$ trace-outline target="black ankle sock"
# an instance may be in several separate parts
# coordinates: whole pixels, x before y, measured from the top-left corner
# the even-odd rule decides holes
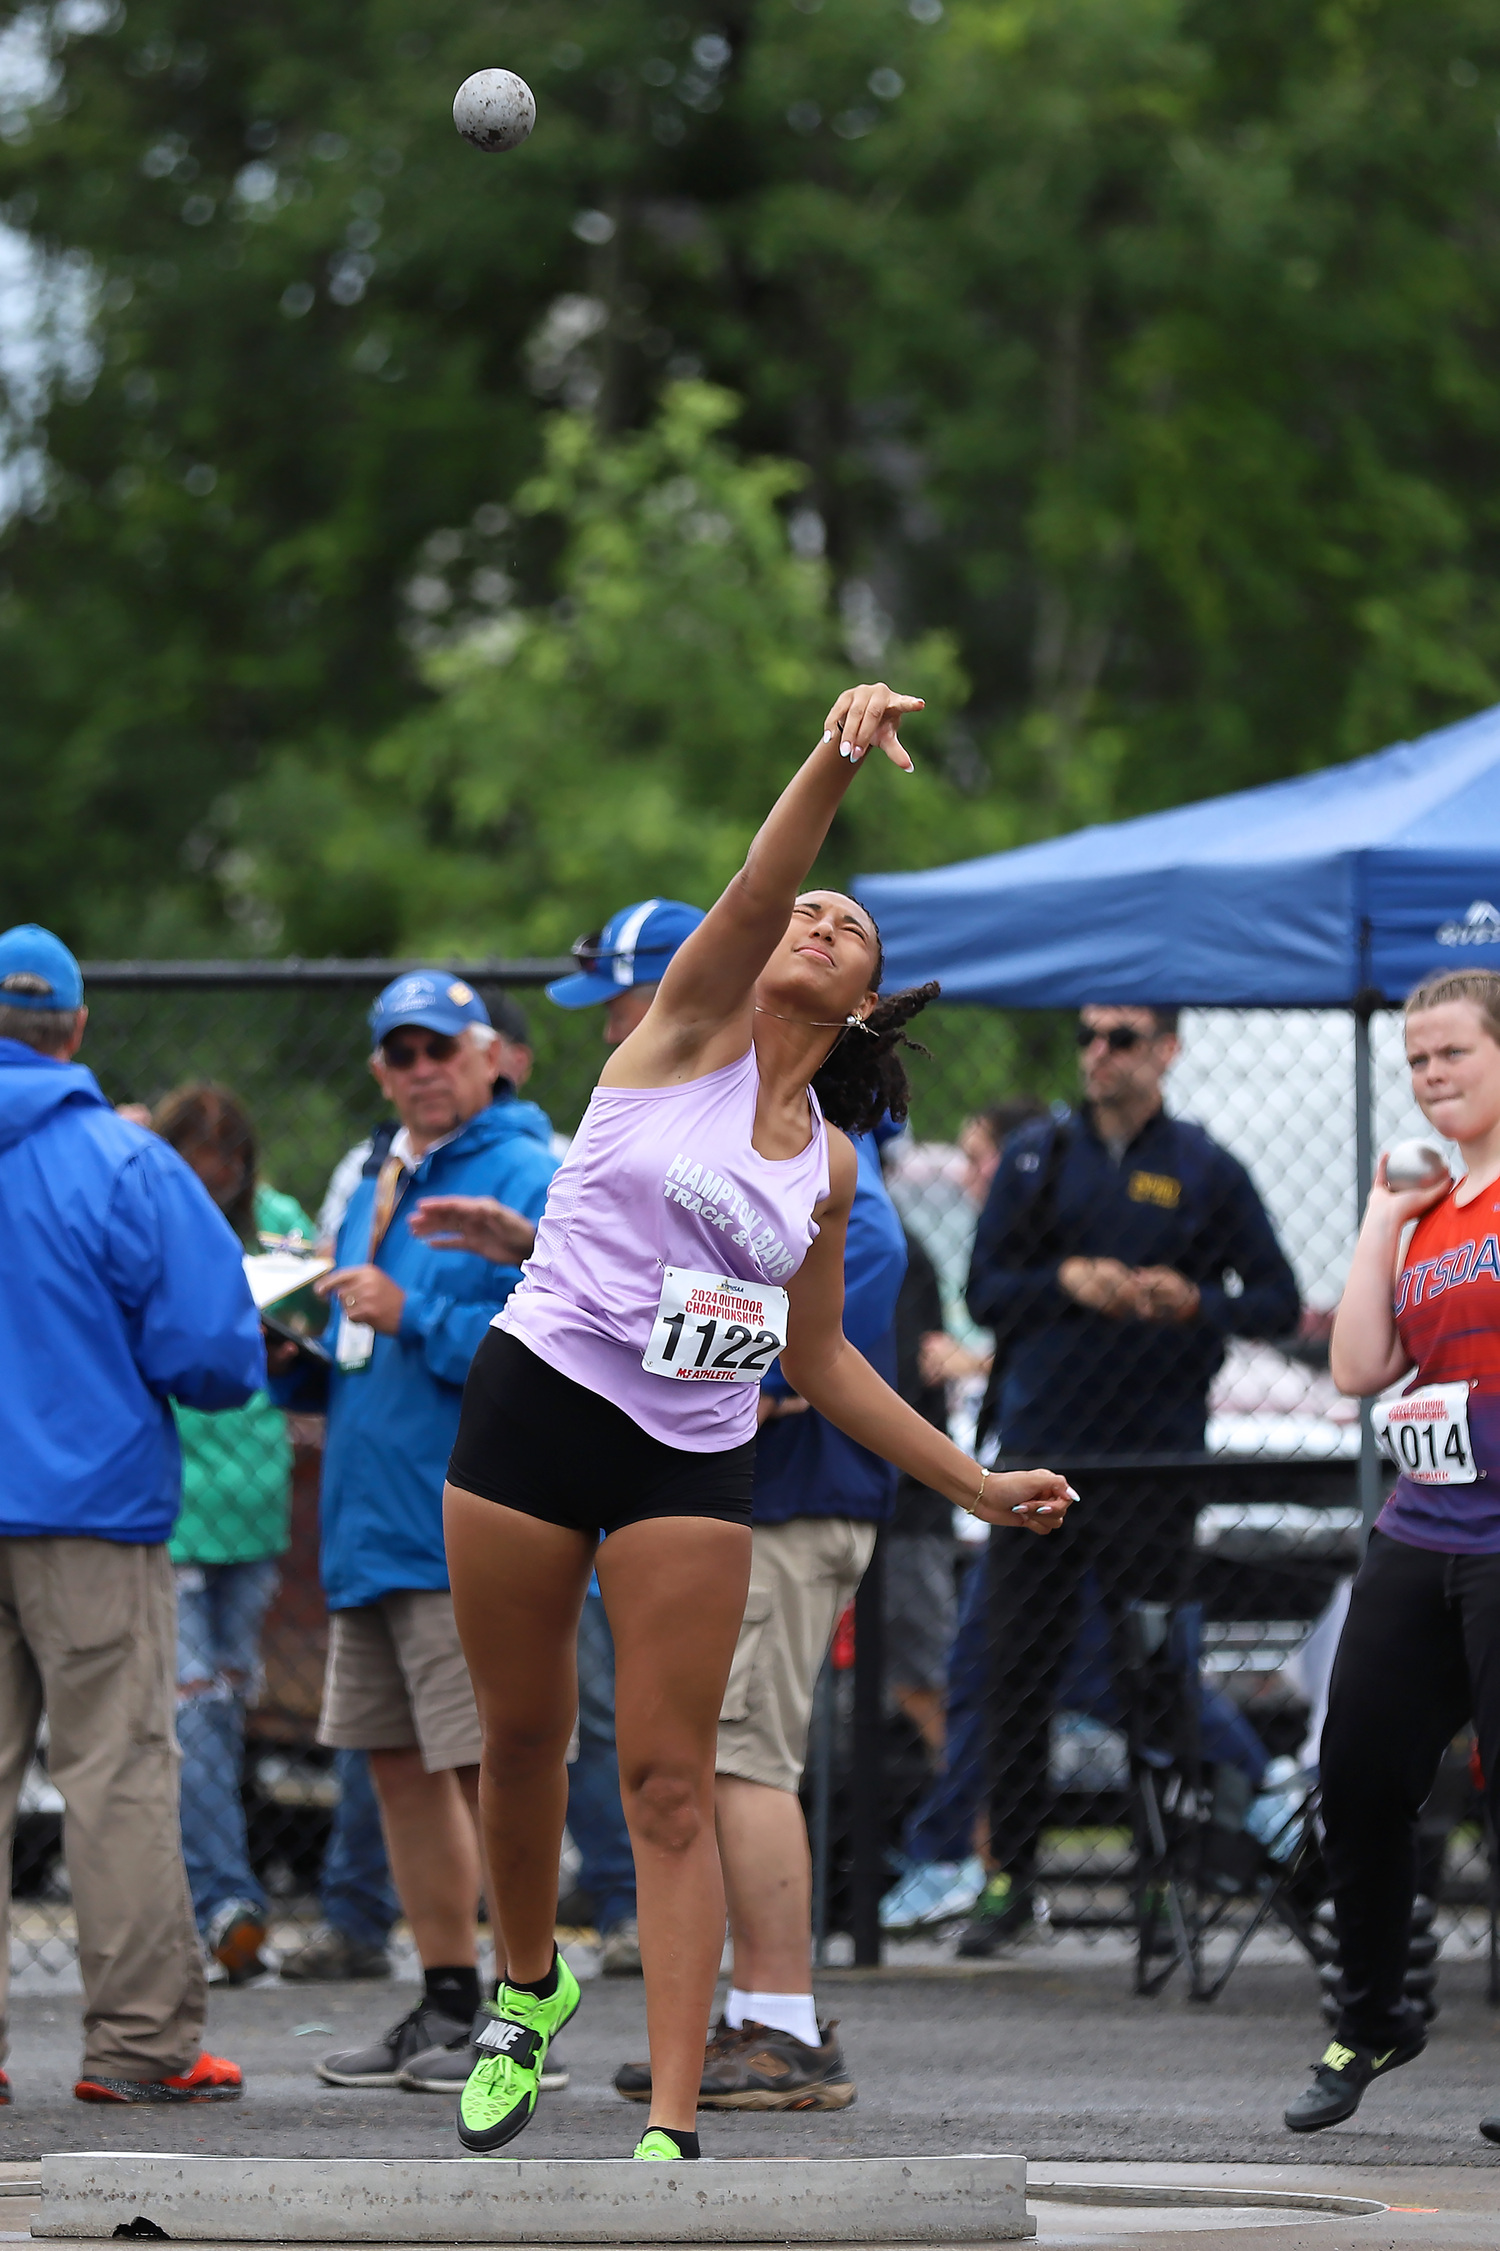
[[[539,1998],[550,1998],[556,1993],[558,1982],[558,1958],[555,1945],[550,1969],[542,1979],[532,1982],[521,1981],[507,1975],[505,1982],[517,1991],[524,1992]]]
[[[676,2143],[677,2156],[704,2156],[698,2145],[698,2135],[682,2132],[682,2128],[675,2125],[649,2125],[646,2129],[646,2134],[664,2134],[671,2143]]]
[[[466,2021],[474,2016],[480,2004],[477,1970],[472,1966],[457,1965],[426,1968],[424,2001],[457,2021]]]

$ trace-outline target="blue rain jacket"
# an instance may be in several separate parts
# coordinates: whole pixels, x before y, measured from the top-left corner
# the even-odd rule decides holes
[[[328,1420],[321,1491],[321,1570],[329,1609],[370,1605],[388,1592],[448,1587],[440,1502],[469,1365],[486,1331],[520,1279],[520,1271],[462,1252],[432,1248],[410,1235],[405,1216],[424,1195],[490,1195],[535,1222],[540,1219],[555,1166],[549,1119],[534,1103],[504,1096],[468,1122],[453,1140],[428,1154],[409,1176],[374,1262],[407,1292],[397,1336],[376,1336],[370,1365],[352,1374],[333,1369],[327,1377]],[[380,1159],[372,1155],[345,1212],[336,1246],[339,1265],[366,1264]],[[291,1397],[276,1388],[287,1404],[311,1404],[304,1390]]]
[[[1198,1125],[1157,1112],[1141,1129],[1117,1164],[1097,1133],[1086,1105],[1067,1120],[1068,1143],[1056,1183],[1055,1208],[1044,1251],[1031,1249],[1034,1204],[1059,1124],[1051,1119],[1028,1123],[1009,1137],[977,1228],[966,1297],[971,1316],[1000,1335],[999,1428],[1004,1449],[1039,1454],[1198,1452],[1204,1447],[1208,1388],[1231,1336],[1277,1339],[1293,1331],[1300,1312],[1296,1282],[1247,1171]],[[1198,1316],[1184,1324],[1116,1319],[1079,1305],[1058,1287],[1058,1266],[1074,1255],[1114,1258],[1133,1268],[1170,1266],[1200,1287]]]
[[[71,1535],[145,1545],[167,1540],[178,1513],[181,1479],[178,1439],[169,1400],[202,1409],[239,1407],[267,1381],[261,1332],[235,1235],[187,1164],[154,1133],[118,1118],[89,1070],[0,1038],[0,1368],[0,1536]]]
[[[764,1525],[806,1516],[835,1517],[882,1522],[890,1516],[899,1474],[889,1463],[843,1434],[814,1410],[768,1422],[758,1434],[752,1521]],[[896,1376],[895,1307],[907,1266],[906,1237],[885,1185],[874,1135],[851,1136],[858,1160],[858,1177],[846,1237],[844,1334],[886,1381],[893,1384]],[[762,1388],[785,1397],[791,1390],[777,1367]]]

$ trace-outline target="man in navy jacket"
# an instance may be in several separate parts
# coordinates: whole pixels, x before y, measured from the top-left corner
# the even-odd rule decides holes
[[[6,1373],[0,1408],[0,2057],[3,2053],[11,1851],[17,1803],[45,1709],[49,1725],[48,1769],[66,1804],[65,1842],[87,2011],[80,2100],[141,2103],[234,2098],[242,2089],[238,2067],[201,2053],[205,1977],[182,1860],[178,1809],[175,1596],[166,1544],[179,1509],[180,1461],[171,1401],[206,1410],[239,1406],[267,1380],[261,1332],[234,1234],[188,1166],[155,1135],[116,1116],[88,1069],[73,1063],[87,1018],[77,961],[53,934],[29,924],[0,935],[0,1364]]]
[[[529,1240],[556,1166],[547,1117],[499,1076],[504,1053],[480,996],[449,972],[416,971],[394,979],[373,1005],[373,1072],[401,1122],[393,1139],[378,1138],[339,1225],[336,1270],[318,1286],[336,1301],[321,1496],[321,1569],[332,1629],[318,1739],[335,1748],[368,1751],[395,1885],[423,1966],[426,1990],[414,2011],[371,2045],[325,2056],[318,2073],[333,2085],[393,2087],[416,2061],[454,2043],[465,2045],[479,2004],[474,1936],[481,1867],[475,1818],[481,1738],[474,1698],[454,1624],[442,1530],[442,1492],[470,1360],[519,1278],[519,1268],[423,1241],[408,1222],[423,1197],[493,1197]],[[306,1381],[280,1393],[286,1404],[312,1404]]]
[[[990,1543],[990,1632],[995,1664],[991,1732],[990,1849],[995,1867],[960,1951],[983,1956],[1031,1922],[1038,1839],[1049,1808],[1049,1741],[1056,1689],[1077,1631],[1084,1578],[1091,1569],[1113,1630],[1133,1602],[1174,1603],[1185,1598],[1196,1505],[1178,1481],[1153,1477],[1148,1459],[1203,1451],[1209,1387],[1231,1336],[1273,1338],[1291,1333],[1298,1318],[1298,1287],[1247,1172],[1201,1128],[1166,1115],[1161,1084],[1179,1050],[1175,1010],[1100,1006],[1082,1010],[1078,1035],[1085,1100],[1078,1112],[1020,1127],[1008,1140],[977,1228],[967,1295],[972,1318],[994,1331],[997,1346],[985,1416],[1003,1454],[1077,1469],[1082,1502],[1054,1541]]]

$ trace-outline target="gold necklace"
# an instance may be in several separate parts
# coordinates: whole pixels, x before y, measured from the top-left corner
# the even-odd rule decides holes
[[[856,1013],[852,1013],[843,1020],[812,1020],[794,1019],[766,1009],[755,1003],[753,1012],[766,1015],[776,1020],[798,1025],[804,1028],[836,1028],[843,1029],[858,1028],[871,1037],[879,1037],[878,1033],[872,1031],[866,1020]]]

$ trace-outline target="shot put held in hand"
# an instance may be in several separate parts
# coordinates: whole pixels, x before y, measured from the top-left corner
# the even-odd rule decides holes
[[[1420,1139],[1411,1139],[1396,1143],[1386,1155],[1381,1176],[1386,1187],[1395,1192],[1435,1188],[1448,1182],[1451,1176],[1447,1155],[1434,1143]]]

